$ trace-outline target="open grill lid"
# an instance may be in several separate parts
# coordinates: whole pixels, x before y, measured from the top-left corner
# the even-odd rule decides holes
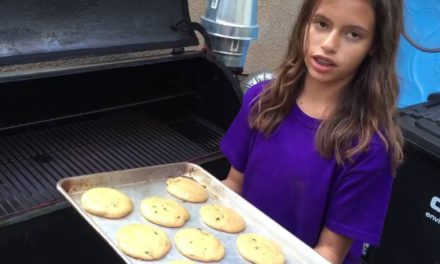
[[[2,20],[0,27],[0,66],[87,55],[100,55],[182,47],[198,45],[198,40],[193,31],[184,32],[179,30],[173,30],[173,26],[183,20],[190,21],[187,0],[88,0],[65,0],[61,1],[51,0],[7,0],[2,2],[0,13]]]

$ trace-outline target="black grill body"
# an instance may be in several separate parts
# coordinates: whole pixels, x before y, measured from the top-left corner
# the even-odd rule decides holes
[[[227,174],[228,164],[219,150],[219,143],[226,129],[232,121],[240,106],[241,95],[238,82],[225,66],[213,60],[207,51],[186,51],[177,45],[195,44],[192,38],[195,32],[179,32],[175,40],[163,41],[163,48],[171,48],[168,53],[162,51],[160,55],[148,56],[63,67],[52,67],[42,70],[0,72],[0,129],[0,241],[1,263],[121,263],[121,259],[112,250],[67,203],[56,190],[56,182],[64,177],[184,161],[198,163],[221,179]],[[142,47],[148,49],[160,47],[160,42],[148,43],[135,45],[95,47],[90,49],[72,50],[67,44],[63,52],[48,51],[48,58],[66,55],[79,55],[89,51],[107,53],[137,51]],[[7,56],[0,55],[0,64],[21,63],[43,58],[45,54],[37,49],[29,49],[29,54],[13,53]],[[186,1],[165,1],[169,5],[177,4],[172,14],[183,14],[183,18],[189,18]],[[27,0],[23,3],[36,4],[40,1]]]
[[[424,263],[435,264],[440,263],[440,194],[439,190],[440,182],[440,101],[439,94],[431,94],[427,102],[401,109],[399,119],[405,138],[405,159],[396,177],[380,245],[372,248],[369,263],[373,264],[392,263],[408,264],[413,263]]]

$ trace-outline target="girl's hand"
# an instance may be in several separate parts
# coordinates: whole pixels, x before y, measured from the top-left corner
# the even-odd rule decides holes
[[[350,248],[353,240],[349,238],[336,233],[332,231],[325,226],[321,232],[318,244],[315,249],[319,254],[332,263],[337,264],[342,263]]]
[[[233,167],[231,166],[229,173],[226,179],[221,182],[238,194],[241,194],[242,190],[243,178],[243,173],[240,172]]]

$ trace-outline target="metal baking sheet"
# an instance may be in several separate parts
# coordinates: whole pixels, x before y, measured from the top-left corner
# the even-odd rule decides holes
[[[57,184],[57,188],[74,207],[87,221],[114,249],[126,263],[138,264],[143,263],[166,263],[174,260],[186,258],[178,252],[174,245],[173,240],[175,234],[179,229],[190,227],[202,228],[217,237],[224,244],[226,251],[226,255],[220,263],[249,263],[240,256],[236,246],[236,239],[239,234],[253,232],[270,238],[277,242],[283,249],[286,259],[286,263],[292,264],[305,263],[329,263],[320,256],[316,252],[256,208],[240,196],[223,185],[220,181],[196,164],[183,162],[149,167],[72,177],[60,180]],[[128,224],[137,223],[150,223],[140,214],[140,204],[143,199],[152,196],[159,196],[181,201],[166,191],[166,179],[178,176],[185,176],[190,177],[205,186],[209,194],[208,201],[199,204],[186,202],[182,203],[188,210],[191,216],[189,221],[182,228],[173,228],[159,227],[166,232],[172,244],[170,252],[159,261],[144,261],[131,258],[120,251],[116,245],[115,236],[118,229]],[[94,187],[111,187],[121,191],[132,199],[134,206],[133,211],[126,217],[114,220],[95,216],[82,209],[80,201],[81,195],[87,190]],[[215,230],[204,224],[200,217],[199,208],[206,203],[221,204],[232,207],[241,214],[247,225],[246,229],[242,232],[237,234],[229,234]]]

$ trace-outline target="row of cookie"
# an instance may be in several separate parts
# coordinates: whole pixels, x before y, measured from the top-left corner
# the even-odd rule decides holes
[[[146,219],[155,224],[167,227],[181,227],[189,220],[190,216],[188,210],[181,204],[173,200],[155,196],[144,199],[141,203],[141,213]],[[210,227],[220,231],[231,233],[237,233],[243,231],[246,226],[245,222],[241,216],[231,208],[220,204],[207,204],[200,207],[199,212],[204,223]]]
[[[116,238],[117,245],[120,250],[131,257],[144,260],[158,260],[165,256],[171,248],[171,244],[165,232],[159,228],[148,224],[131,224],[121,228],[117,233]],[[223,244],[213,235],[206,231],[199,228],[186,228],[178,231],[174,238],[174,243],[179,252],[186,257],[193,260],[205,262],[219,261],[223,259],[226,253]],[[284,256],[279,246],[272,241],[255,234],[242,234],[237,237],[236,243],[239,253],[247,260],[253,263],[276,264],[281,264],[285,262]]]
[[[91,188],[83,194],[81,198],[81,204],[84,210],[97,216],[114,219],[122,218],[128,214],[133,210],[133,204],[130,198],[115,189],[103,187]],[[167,189],[169,193],[181,199],[186,201],[198,203],[206,201],[208,198],[208,194],[204,187],[195,181],[185,177],[175,177],[167,181]]]

